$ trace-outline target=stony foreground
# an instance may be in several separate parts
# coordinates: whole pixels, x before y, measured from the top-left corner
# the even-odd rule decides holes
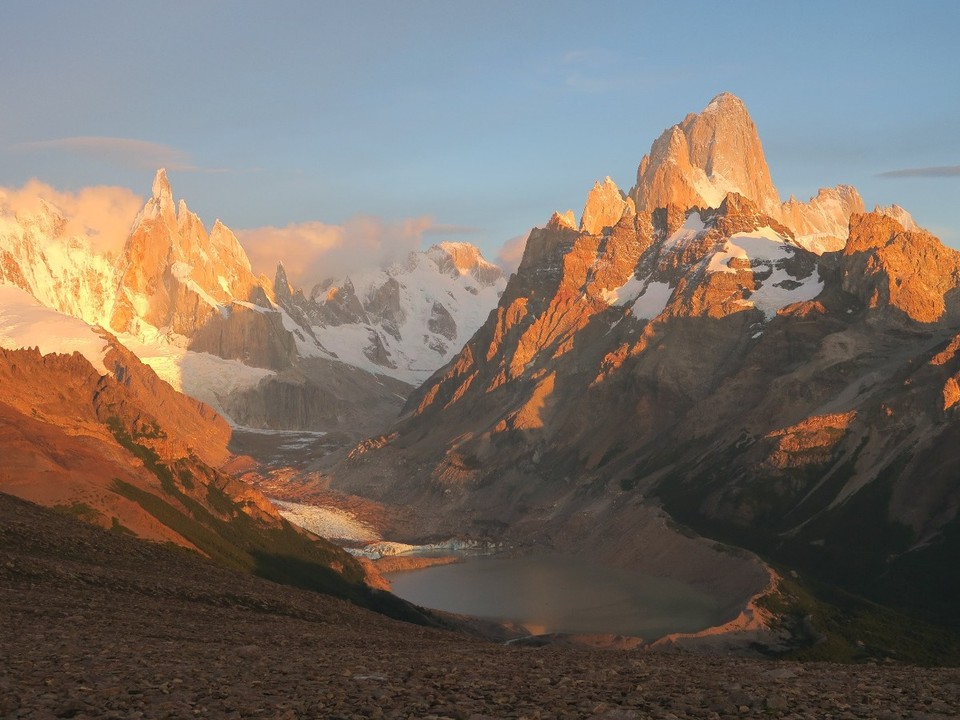
[[[147,543],[96,529],[0,494],[0,717],[9,718],[378,718],[581,718],[714,718],[737,717],[826,718],[944,718],[960,716],[960,670],[885,666],[843,666],[586,649],[506,647],[441,631],[395,622],[339,601],[223,570],[188,552]]]

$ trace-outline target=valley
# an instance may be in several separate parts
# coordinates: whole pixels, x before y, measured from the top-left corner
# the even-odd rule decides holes
[[[355,663],[360,643],[386,638],[403,662],[419,647],[525,663],[535,647],[564,668],[585,661],[607,679],[676,652],[678,672],[697,677],[688,655],[722,656],[721,673],[771,673],[766,659],[948,665],[960,663],[960,628],[953,605],[960,487],[956,484],[960,357],[960,257],[895,205],[867,210],[853,187],[823,188],[807,202],[779,201],[754,123],[741,99],[724,92],[662,133],[639,163],[635,187],[622,192],[609,177],[589,190],[582,213],[558,212],[529,234],[518,269],[508,277],[468,243],[441,242],[385,267],[294,289],[281,262],[273,279],[256,275],[238,238],[218,220],[209,231],[159,171],[118,257],[110,259],[64,231],[66,220],[53,205],[6,218],[0,238],[0,491],[45,505],[61,515],[32,515],[39,524],[81,518],[111,534],[89,542],[133,542],[126,535],[178,545],[185,564],[211,561],[246,578],[223,575],[200,594],[193,578],[174,602],[203,605],[201,615],[252,611],[303,654],[299,632],[347,653],[323,667]],[[173,561],[133,544],[129,552],[150,555],[155,577],[117,579],[103,557],[83,557],[80,578],[101,593],[129,592],[155,623],[165,612],[154,603]],[[387,697],[380,683],[373,699],[349,686],[300,707],[323,713]],[[787,713],[789,704],[747,693],[734,711]],[[707,691],[677,709],[688,712],[731,710]],[[236,650],[244,660],[280,661],[253,639]],[[254,604],[233,598],[219,583],[249,582]],[[355,672],[363,678],[391,676],[379,662],[365,660]],[[639,706],[611,706],[611,717],[631,717],[647,705],[623,685]],[[37,566],[59,580],[65,572],[49,551]],[[952,711],[956,684],[935,694],[942,712]],[[11,517],[41,512],[11,502]],[[393,700],[408,708],[414,701],[403,688]],[[602,660],[599,650],[628,652],[624,658]],[[485,695],[476,712],[493,712]]]
[[[370,720],[740,720],[946,720],[960,717],[960,96],[955,46],[960,4],[934,0],[864,3],[549,2],[100,2],[13,0],[0,21],[0,608],[0,720]]]

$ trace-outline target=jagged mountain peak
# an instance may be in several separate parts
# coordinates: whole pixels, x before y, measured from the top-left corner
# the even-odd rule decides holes
[[[841,250],[847,238],[849,222],[852,215],[864,212],[865,208],[860,194],[854,187],[847,185],[839,185],[832,188],[820,188],[816,196],[810,198],[809,202],[801,203],[792,196],[782,206],[778,218],[793,230],[799,244],[817,254]]]
[[[287,300],[291,298],[293,294],[293,288],[289,282],[288,277],[282,260],[277,266],[274,282],[274,293],[279,301]]]
[[[575,230],[577,229],[576,219],[572,209],[568,209],[566,212],[562,213],[555,211],[549,220],[546,227],[549,228],[563,228]]]
[[[921,229],[908,211],[895,203],[888,206],[875,206],[873,212],[892,218],[898,222],[905,230],[917,230]]]
[[[156,171],[152,186],[152,198],[157,199],[168,198],[172,198],[172,190],[165,168],[160,168]]]
[[[588,195],[581,218],[580,229],[593,235],[601,232],[603,228],[615,226],[625,214],[635,214],[634,201],[625,195],[608,175],[601,184],[597,181]]]
[[[637,176],[637,183],[630,194],[638,209],[651,210],[673,203],[685,207],[717,207],[728,192],[737,192],[755,201],[765,213],[776,215],[779,207],[779,197],[771,179],[757,130],[743,102],[731,93],[722,93],[714,98],[701,113],[688,115],[682,122],[664,131],[641,161]]]
[[[134,228],[144,224],[159,221],[168,226],[175,226],[178,214],[170,183],[165,170],[161,167],[155,175],[151,190],[151,196],[146,203],[134,222]]]
[[[424,254],[435,262],[441,271],[449,274],[453,277],[470,275],[483,286],[489,286],[502,279],[503,273],[501,269],[484,258],[479,248],[469,243],[463,242],[451,242],[447,241],[431,246]],[[414,253],[414,258],[419,254]]]
[[[411,252],[406,259],[387,268],[359,271],[339,279],[329,279],[315,286],[308,299],[295,296],[292,302],[298,304],[321,348],[321,353],[377,374],[388,375],[404,382],[419,383],[456,353],[462,344],[483,322],[505,286],[502,269],[486,260],[474,245],[463,242],[442,242],[422,251]],[[280,298],[285,275],[279,267],[277,273],[278,298],[286,307],[291,301]]]
[[[218,220],[208,234],[201,219],[190,210],[182,198],[175,207],[171,186],[163,168],[156,172],[151,198],[147,200],[137,219],[121,254],[117,300],[109,326],[116,331],[139,334],[145,330],[168,328],[189,338],[215,315],[223,315],[227,306],[234,301],[264,300],[273,293],[271,288],[260,288],[258,279],[252,275],[249,260],[232,231]]]
[[[787,202],[781,203],[767,164],[757,129],[743,101],[725,91],[713,98],[702,112],[689,114],[680,122],[663,131],[639,163],[636,185],[625,195],[609,177],[595,183],[588,194],[579,225],[572,214],[555,214],[547,224],[547,229],[565,227],[598,235],[615,226],[624,218],[674,207],[680,210],[718,208],[728,194],[735,193],[755,203],[759,211],[787,227],[799,245],[816,254],[841,249],[846,240],[850,215],[865,210],[860,193],[848,184],[822,189],[805,204],[791,196]],[[899,218],[899,211],[891,208],[888,212]]]

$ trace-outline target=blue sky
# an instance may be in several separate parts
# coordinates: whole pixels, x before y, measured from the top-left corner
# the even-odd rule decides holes
[[[858,187],[868,205],[899,203],[952,246],[960,246],[960,65],[956,53],[960,2],[511,2],[405,1],[295,2],[86,0],[14,0],[5,4],[0,36],[0,186],[17,187],[33,177],[72,192],[89,185],[119,185],[147,195],[156,165],[166,165],[176,192],[209,224],[218,217],[234,229],[311,222],[341,225],[368,215],[391,227],[417,217],[424,243],[453,238],[475,242],[490,256],[507,240],[545,222],[554,209],[580,211],[592,182],[609,174],[625,190],[634,183],[637,163],[663,129],[705,106],[716,93],[727,90],[743,98],[757,125],[780,196],[810,197],[821,186],[848,183]]]

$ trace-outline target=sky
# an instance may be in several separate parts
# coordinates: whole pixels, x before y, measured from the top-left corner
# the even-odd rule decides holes
[[[63,195],[102,185],[141,199],[148,195],[156,167],[166,166],[174,191],[210,226],[218,217],[244,240],[269,238],[256,251],[255,265],[269,266],[273,247],[295,274],[322,272],[324,253],[339,246],[339,263],[381,262],[442,240],[472,241],[494,260],[505,246],[515,252],[531,227],[545,224],[554,210],[581,209],[592,183],[609,175],[626,191],[635,183],[637,164],[660,133],[726,90],[743,99],[756,123],[780,197],[810,198],[819,187],[845,183],[857,186],[868,205],[898,203],[952,247],[960,247],[960,62],[955,54],[960,2],[899,2],[620,2],[405,0],[320,0],[316,2],[221,0],[9,0],[0,29],[0,188],[20,189],[32,179]]]

